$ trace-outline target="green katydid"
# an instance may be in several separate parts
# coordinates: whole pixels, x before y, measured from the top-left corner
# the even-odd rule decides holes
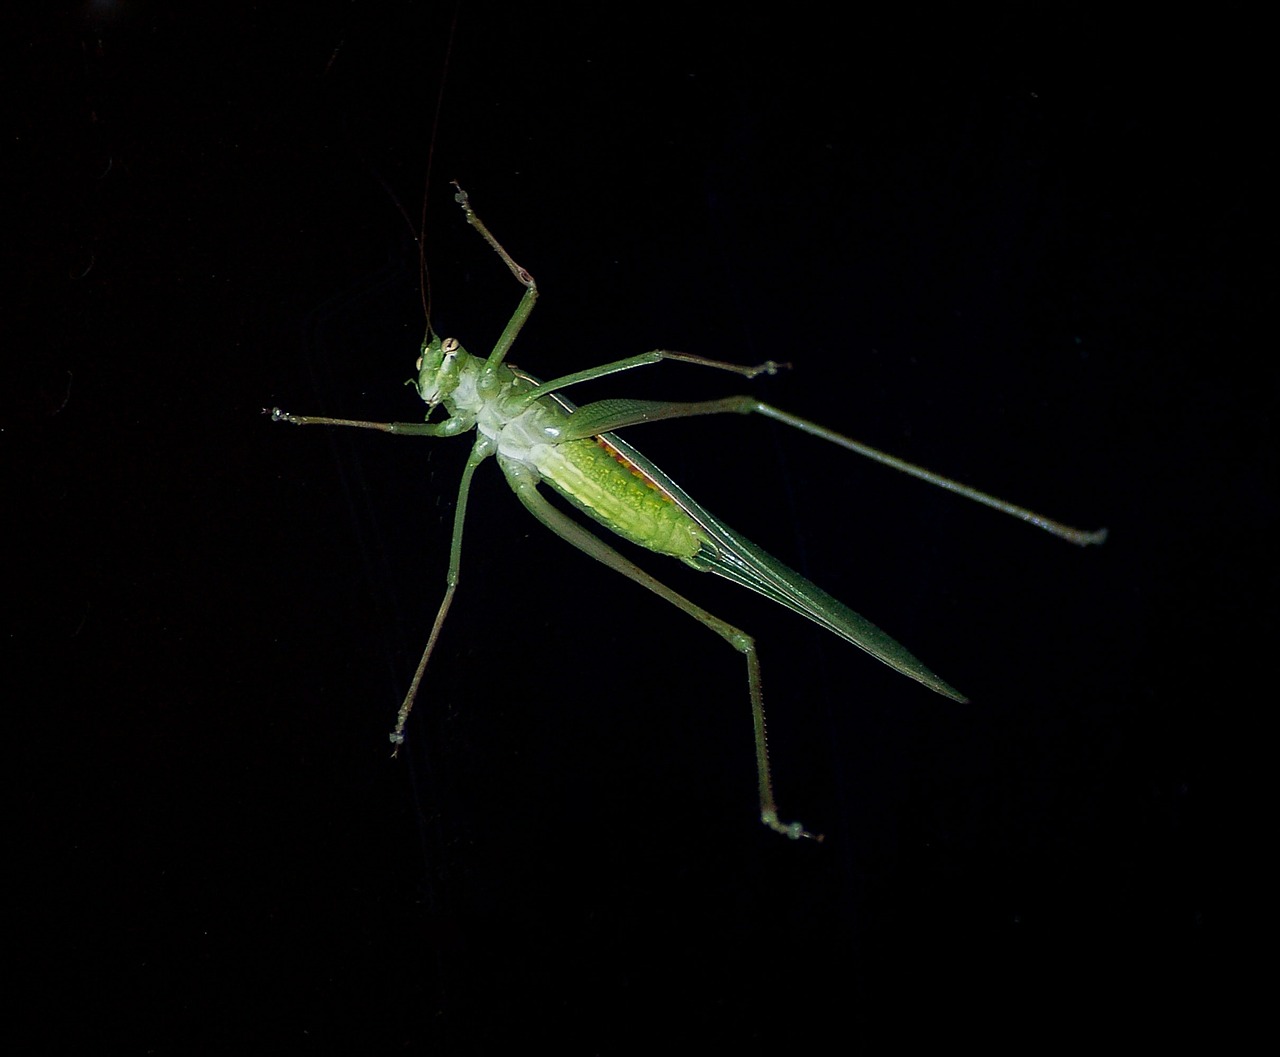
[[[426,668],[458,587],[467,499],[476,468],[493,455],[520,501],[538,521],[582,551],[663,598],[723,638],[745,657],[754,728],[761,822],[789,838],[822,839],[796,822],[782,822],[774,798],[767,751],[759,659],[753,638],[672,590],[548,501],[537,487],[544,482],[581,512],[635,544],[738,583],[806,617],[934,691],[961,703],[967,699],[887,634],[707,512],[660,469],[612,431],[646,422],[723,413],[760,414],[1016,517],[1077,545],[1102,543],[1106,529],[1083,532],[911,464],[746,395],[683,404],[608,398],[576,408],[561,393],[572,385],[669,359],[752,377],[778,371],[776,362],[745,366],[664,350],[655,350],[542,382],[504,361],[539,295],[533,276],[513,260],[472,209],[468,195],[455,183],[456,198],[466,217],[526,290],[488,358],[471,355],[454,339],[426,333],[413,383],[428,409],[423,423],[388,423],[299,415],[272,408],[272,419],[299,425],[345,426],[413,436],[448,437],[476,430],[476,438],[459,483],[445,593],[390,737],[397,752]],[[448,416],[429,421],[441,405]]]

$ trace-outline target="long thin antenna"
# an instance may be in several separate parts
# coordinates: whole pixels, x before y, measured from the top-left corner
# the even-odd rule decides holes
[[[457,0],[452,16],[442,66],[431,130],[424,180],[420,223],[416,235],[419,247],[420,292],[428,336],[432,333],[431,314],[432,299],[430,273],[426,261],[426,235],[429,192],[433,169],[433,158],[439,131],[442,106],[457,26],[461,0]]]

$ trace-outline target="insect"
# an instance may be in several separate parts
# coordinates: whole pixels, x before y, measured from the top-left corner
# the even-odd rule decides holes
[[[782,822],[776,805],[767,750],[759,657],[754,638],[671,589],[547,500],[540,488],[544,483],[581,513],[630,542],[744,586],[809,619],[941,695],[962,703],[968,700],[888,634],[712,516],[654,464],[612,431],[647,422],[726,413],[762,415],[1018,518],[1077,545],[1101,544],[1106,529],[1084,532],[939,475],[746,395],[683,403],[606,398],[577,408],[562,393],[577,384],[669,359],[752,378],[775,373],[784,365],[771,361],[749,367],[668,350],[655,350],[543,381],[505,362],[508,353],[539,295],[534,277],[511,257],[473,210],[468,195],[455,183],[455,198],[466,218],[526,290],[489,356],[469,354],[454,338],[442,338],[428,329],[411,383],[428,407],[424,421],[387,423],[293,414],[274,407],[269,414],[277,422],[359,428],[409,436],[449,437],[475,431],[475,439],[459,483],[444,596],[389,739],[398,750],[424,674],[457,591],[468,496],[475,471],[486,459],[495,458],[518,499],[539,522],[580,550],[660,596],[722,638],[745,658],[754,728],[760,819],[769,828],[790,838],[823,839],[797,822]],[[431,421],[440,407],[446,416]]]

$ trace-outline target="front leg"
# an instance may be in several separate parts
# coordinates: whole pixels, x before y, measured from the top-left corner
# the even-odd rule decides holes
[[[530,315],[538,294],[536,282],[531,274],[516,262],[496,239],[471,207],[469,197],[456,181],[451,181],[456,190],[455,199],[462,208],[469,224],[476,229],[507,266],[514,276],[526,287],[526,291],[487,359],[479,385],[481,392],[493,392],[500,384],[497,373],[516,337]]]
[[[374,430],[392,434],[443,437],[456,436],[474,427],[474,419],[466,416],[455,416],[437,423],[392,422],[388,423],[346,419],[321,416],[302,416],[286,412],[277,407],[269,410],[264,408],[262,413],[270,415],[273,422],[285,422],[296,425],[322,425],[348,427]]]

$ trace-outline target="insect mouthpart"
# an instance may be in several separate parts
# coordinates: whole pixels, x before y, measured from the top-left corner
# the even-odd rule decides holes
[[[441,339],[432,335],[424,343],[417,362],[418,378],[412,381],[421,398],[433,410],[457,388],[460,365],[457,360],[462,348],[456,338]]]

